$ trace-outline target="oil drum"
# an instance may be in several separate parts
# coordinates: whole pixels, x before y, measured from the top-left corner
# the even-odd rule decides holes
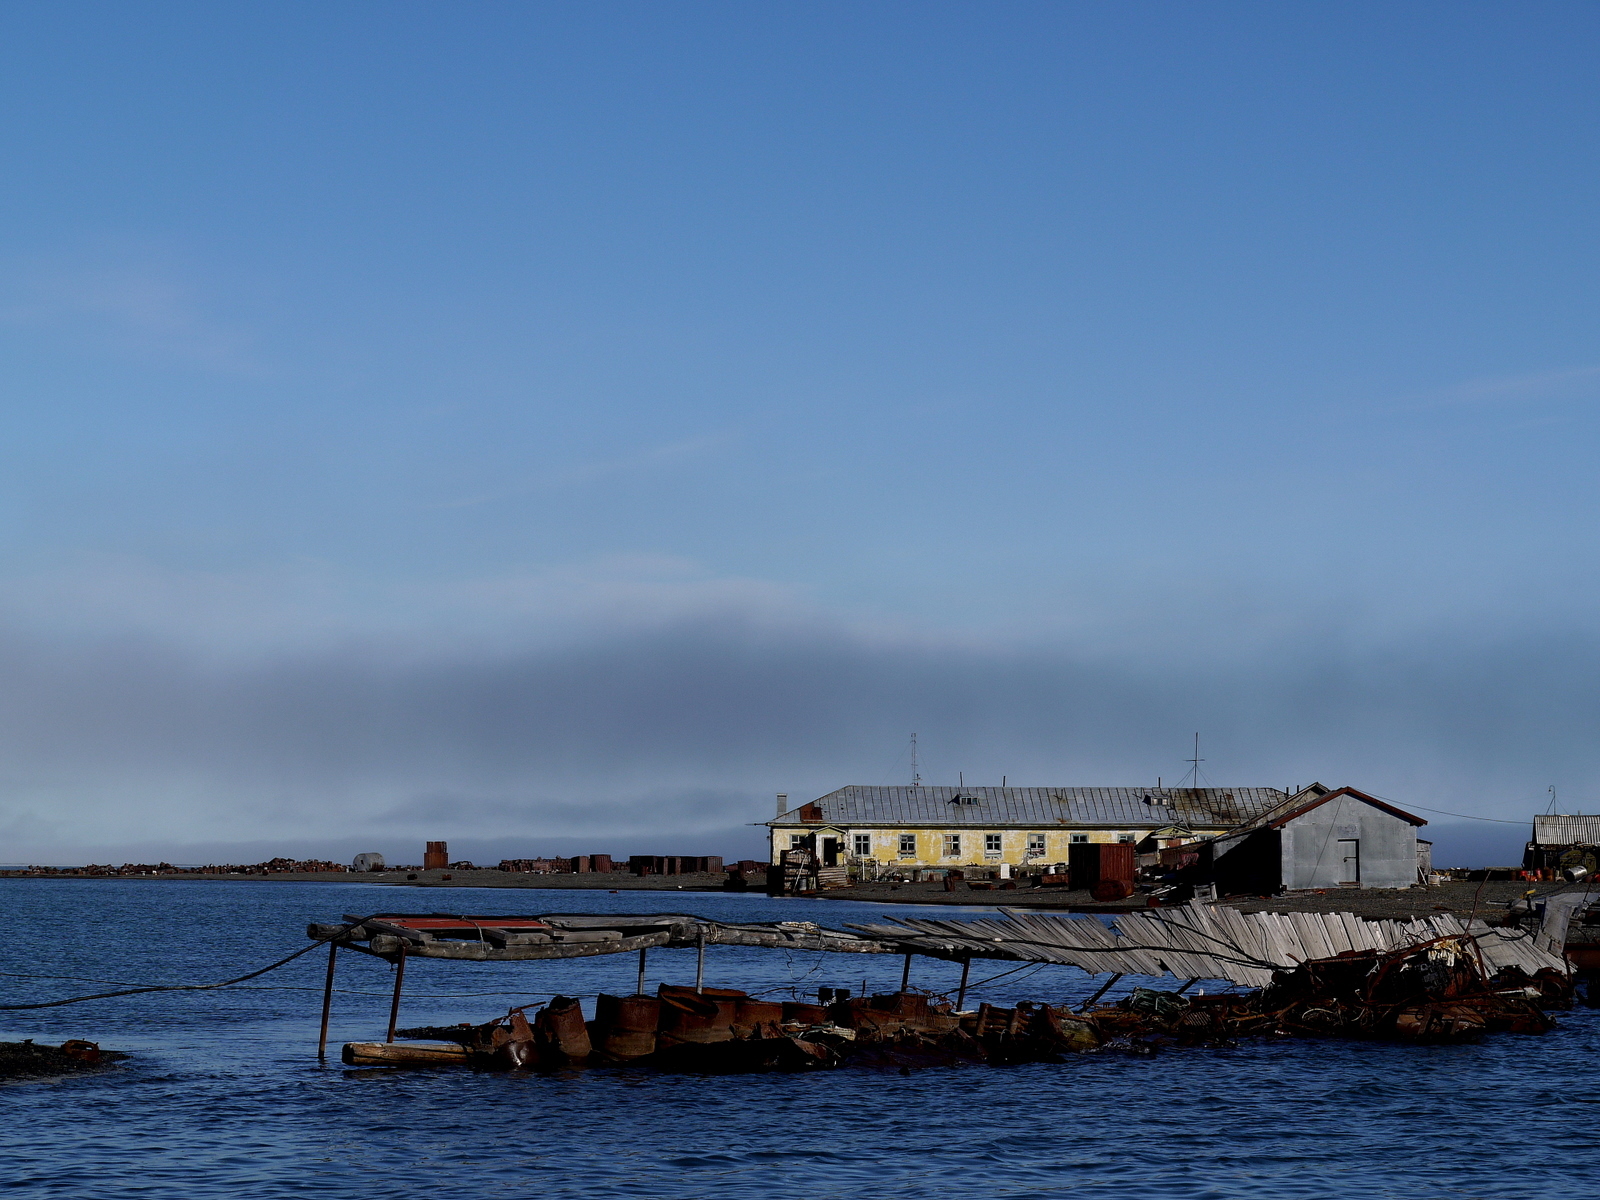
[[[696,993],[694,988],[663,985],[658,989],[661,1006],[658,1043],[662,1047],[683,1043],[706,1044],[733,1040],[734,1017],[738,1004],[745,999],[744,993],[727,989],[706,988]]]
[[[775,1025],[783,1021],[783,1005],[778,1002],[771,1002],[749,999],[739,1000],[734,1016],[733,1027],[736,1036],[743,1038],[751,1036],[759,1025]]]
[[[823,1006],[798,1002],[783,1002],[783,1022],[807,1025],[829,1024],[827,1010]]]
[[[656,1051],[661,1002],[658,998],[646,995],[619,996],[600,994],[597,999],[594,1029],[600,1051],[613,1060],[629,1060],[646,1056]]]

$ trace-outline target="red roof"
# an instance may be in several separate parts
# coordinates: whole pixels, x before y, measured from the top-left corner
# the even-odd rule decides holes
[[[1325,803],[1343,796],[1350,796],[1418,826],[1427,825],[1426,820],[1399,809],[1377,798],[1350,787],[1342,787],[1295,806],[1282,814],[1267,814],[1258,827],[1276,829]]]

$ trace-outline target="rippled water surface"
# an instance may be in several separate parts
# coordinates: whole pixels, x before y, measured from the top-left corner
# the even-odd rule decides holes
[[[1479,1046],[1415,1049],[1356,1043],[1295,1042],[1167,1052],[1148,1059],[1085,1055],[1065,1065],[708,1078],[602,1071],[556,1076],[354,1070],[315,1061],[323,954],[319,949],[251,986],[214,993],[154,995],[0,1016],[0,1039],[86,1037],[135,1054],[126,1066],[96,1076],[0,1086],[0,1186],[34,1197],[416,1197],[445,1192],[462,1197],[994,1197],[1472,1197],[1591,1196],[1600,1191],[1589,1084],[1600,1012],[1575,1009],[1545,1038],[1497,1037]],[[304,924],[377,911],[680,911],[733,920],[808,919],[834,924],[906,908],[687,893],[407,890],[357,884],[0,880],[6,973],[148,983],[198,982],[235,975],[302,946]],[[481,1020],[549,992],[632,991],[635,955],[562,963],[492,964],[410,961],[403,1024]],[[898,985],[900,959],[710,948],[707,983],[755,990],[826,985],[886,990]],[[379,960],[341,955],[332,1041],[382,1038],[392,974]],[[1094,985],[1075,969],[1032,968],[972,992],[991,1001],[1082,999]],[[81,981],[0,977],[7,1003],[104,990]],[[651,983],[693,981],[693,951],[652,951]],[[951,967],[918,963],[914,985],[953,987]]]

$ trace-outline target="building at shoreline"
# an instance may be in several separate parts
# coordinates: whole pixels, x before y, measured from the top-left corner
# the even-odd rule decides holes
[[[779,795],[777,816],[771,822],[771,861],[815,834],[820,867],[875,863],[880,868],[1021,866],[1069,861],[1071,844],[1127,842],[1146,848],[1178,845],[1224,833],[1283,805],[1291,794],[1277,788],[1069,787],[956,787],[852,785],[791,809],[786,796]]]
[[[1406,888],[1421,882],[1430,861],[1415,832],[1428,821],[1350,786],[1332,790],[1316,785],[1229,831],[1195,846],[1200,866],[1198,875],[1215,884],[1220,895],[1271,895],[1282,891],[1340,888]]]

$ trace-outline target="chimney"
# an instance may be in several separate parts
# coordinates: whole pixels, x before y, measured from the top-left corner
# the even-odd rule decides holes
[[[789,809],[787,793],[778,793],[776,796],[776,805],[777,809],[776,816],[781,818]]]
[[[436,869],[448,867],[449,863],[446,841],[429,841],[426,845],[423,865],[424,869]]]

